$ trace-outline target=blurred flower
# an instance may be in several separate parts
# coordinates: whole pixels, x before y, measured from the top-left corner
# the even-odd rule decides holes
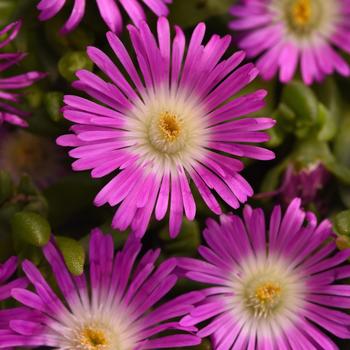
[[[33,134],[23,130],[17,130],[13,132],[5,130],[0,130],[0,168],[8,171],[17,182],[23,174],[29,175],[37,186],[43,188],[53,183],[68,171],[64,164],[64,156],[61,151],[49,138]]]
[[[119,3],[136,26],[147,18],[141,4],[143,3],[154,13],[158,16],[167,16],[169,12],[168,5],[173,0],[96,0],[96,3],[101,16],[110,30],[118,34],[123,30],[123,22],[122,15],[119,8]],[[75,29],[80,23],[85,12],[86,0],[74,0],[74,4],[69,18],[62,28],[60,33],[66,34]],[[39,20],[45,21],[50,19],[60,12],[66,3],[66,0],[41,0],[37,6],[37,7],[40,12]]]
[[[88,56],[113,82],[106,82],[96,75],[84,70],[76,72],[79,80],[73,84],[76,88],[85,92],[99,104],[77,96],[65,96],[64,117],[76,123],[71,128],[73,134],[61,136],[57,141],[59,145],[76,147],[69,152],[72,157],[80,159],[73,163],[73,170],[92,170],[92,177],[102,177],[120,169],[119,174],[112,179],[95,198],[95,204],[100,206],[108,202],[111,206],[120,205],[113,220],[113,227],[124,231],[130,224],[137,235],[144,235],[153,211],[157,220],[163,220],[170,206],[170,236],[174,238],[179,232],[184,211],[188,220],[193,220],[196,212],[196,205],[188,181],[192,179],[202,198],[213,212],[220,214],[222,209],[211,191],[216,191],[219,196],[234,209],[254,193],[252,188],[239,173],[243,168],[243,162],[229,155],[265,160],[274,158],[273,152],[250,144],[265,142],[269,137],[263,130],[271,128],[275,121],[269,118],[248,118],[244,115],[258,110],[264,106],[265,90],[260,90],[229,100],[259,74],[253,64],[249,63],[235,70],[244,58],[244,53],[237,52],[227,59],[219,62],[230,44],[231,36],[213,36],[205,46],[202,42],[205,34],[205,26],[202,22],[195,28],[187,50],[183,31],[177,26],[175,39],[171,41],[169,23],[164,17],[158,21],[158,35],[159,47],[147,24],[143,22],[139,29],[130,25],[129,30],[139,68],[143,76],[143,81],[125,47],[117,36],[112,33],[107,34],[108,42],[129,76],[124,77],[122,73],[106,54],[93,46],[88,49]]]
[[[248,206],[244,210],[244,222],[237,216],[222,216],[220,225],[210,218],[203,235],[209,246],[200,246],[199,252],[205,261],[182,257],[177,263],[185,270],[188,278],[197,281],[210,284],[215,286],[204,291],[208,297],[179,323],[184,326],[192,326],[207,320],[211,321],[197,333],[201,338],[211,335],[214,349],[325,349],[337,349],[336,345],[318,326],[340,338],[350,338],[350,315],[339,310],[350,308],[350,286],[338,281],[350,277],[350,265],[343,265],[350,256],[350,249],[337,252],[331,224],[327,219],[318,225],[314,214],[300,210],[300,199],[295,199],[282,217],[280,206],[276,206],[271,216],[269,228],[265,230],[265,218],[261,209],[254,210]]]
[[[62,302],[35,266],[29,261],[23,262],[23,270],[35,288],[35,292],[19,288],[13,289],[12,294],[18,301],[41,314],[41,320],[35,320],[15,318],[10,323],[11,328],[18,334],[9,336],[0,334],[0,349],[9,346],[48,346],[58,349],[77,350],[112,350],[119,349],[128,350],[139,349],[176,348],[200,344],[200,337],[190,334],[197,329],[193,327],[181,327],[174,319],[187,313],[193,308],[192,304],[202,300],[203,296],[198,292],[193,292],[182,295],[160,305],[157,304],[175,285],[177,278],[173,272],[176,266],[175,259],[165,260],[157,269],[154,264],[161,251],[149,251],[135,264],[136,259],[141,249],[141,244],[134,236],[130,236],[123,249],[115,255],[112,236],[103,234],[99,229],[92,230],[90,241],[90,275],[73,276],[69,273],[60,254],[52,242],[43,247],[44,254],[51,267],[58,286],[65,300]],[[166,336],[158,337],[162,332],[167,332]],[[169,333],[174,330],[175,334]]]
[[[29,115],[28,113],[20,110],[16,107],[9,104],[9,101],[17,105],[20,101],[21,94],[6,91],[22,89],[31,85],[46,75],[47,74],[34,71],[6,78],[0,78],[0,127],[3,122],[8,122],[8,123],[24,127],[25,127],[29,124],[21,118]],[[0,49],[4,48],[7,45],[17,36],[21,26],[21,22],[17,21],[8,25],[0,31]],[[4,71],[10,67],[20,62],[27,54],[21,53],[7,53],[0,53],[0,72]]]
[[[278,188],[274,191],[264,192],[255,195],[255,198],[260,199],[272,197],[277,198],[279,203],[288,206],[295,197],[300,198],[303,206],[307,206],[311,204],[315,205],[318,211],[322,212],[328,209],[324,194],[324,190],[327,189],[327,185],[330,181],[333,175],[326,169],[322,163],[317,162],[301,168],[298,165],[291,163],[287,166],[281,178],[281,182]]]
[[[18,260],[16,257],[10,257],[4,264],[0,264],[0,301],[4,300],[10,297],[12,288],[21,287],[27,287],[27,279],[22,277],[23,278],[19,278],[12,280],[14,281],[8,282],[8,281],[15,272],[17,268],[17,264]],[[0,317],[0,329],[1,325],[2,317]],[[0,313],[1,316],[1,310]]]
[[[333,48],[338,48],[350,53],[348,18],[350,11],[349,1],[345,0],[253,0],[247,1],[241,0],[239,4],[235,5],[231,8],[231,14],[236,17],[230,24],[230,29],[242,31],[242,35],[239,39],[239,46],[246,51],[250,57],[261,55],[256,64],[264,79],[271,79],[279,71],[280,80],[285,83],[292,79],[300,60],[301,72],[303,79],[306,84],[322,80],[326,75],[331,74],[335,71],[343,75],[348,76],[350,72],[348,64],[344,60]]]
[[[289,204],[294,198],[298,197],[301,198],[303,207],[311,203],[321,201],[320,196],[320,191],[325,188],[331,177],[330,173],[328,171],[322,164],[318,163],[308,168],[297,170],[291,165],[286,169],[281,186],[275,193],[281,198],[282,203]]]

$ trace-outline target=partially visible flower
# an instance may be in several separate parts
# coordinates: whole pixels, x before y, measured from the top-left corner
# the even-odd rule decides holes
[[[167,16],[169,12],[168,6],[173,0],[95,0],[100,14],[104,21],[111,31],[119,34],[123,29],[123,22],[122,15],[120,11],[120,5],[136,26],[137,25],[146,18],[145,12],[142,5],[143,4],[159,17],[162,16]],[[85,12],[86,0],[75,0],[70,16],[62,28],[60,33],[66,34],[74,30],[80,24]],[[40,12],[39,20],[45,21],[50,19],[59,13],[66,4],[66,0],[40,0],[37,7]]]
[[[350,248],[339,252],[336,247],[331,223],[326,220],[317,225],[317,218],[310,212],[305,213],[300,207],[300,199],[295,199],[290,205],[283,217],[280,207],[276,206],[272,213],[268,227],[265,227],[265,218],[261,209],[245,208],[242,221],[237,215],[222,216],[219,224],[212,219],[208,220],[204,235],[208,246],[201,246],[198,251],[205,261],[188,258],[179,258],[178,264],[185,270],[185,274],[189,279],[213,285],[204,291],[208,297],[179,323],[184,326],[193,326],[209,319],[209,323],[198,332],[198,336],[203,337],[211,335],[214,349],[288,349],[292,350],[307,349],[338,349],[323,329],[339,338],[350,338],[350,316],[344,311],[350,307],[350,286],[340,281],[350,277],[350,267],[347,261],[350,256]]]
[[[21,118],[28,116],[29,113],[22,111],[12,104],[19,104],[21,95],[11,91],[22,89],[31,85],[45,76],[47,74],[34,71],[6,78],[0,78],[0,125],[5,122],[23,127],[28,126],[27,122]],[[7,45],[17,36],[21,26],[21,20],[10,24],[0,30],[0,49],[4,48]],[[10,53],[6,52],[4,53],[0,53],[0,73],[6,70],[10,67],[20,62],[27,54],[21,53]]]
[[[100,230],[96,229],[91,232],[90,245],[90,272],[77,277],[70,274],[66,267],[62,256],[55,246],[53,242],[48,243],[43,250],[45,256],[51,267],[61,294],[59,298],[35,265],[28,261],[23,262],[23,270],[34,287],[34,291],[18,288],[12,291],[13,298],[39,313],[39,319],[32,320],[15,317],[10,322],[11,329],[18,334],[4,335],[0,334],[0,348],[11,346],[46,346],[58,349],[73,350],[134,350],[168,348],[180,348],[199,344],[202,339],[190,333],[197,331],[195,327],[180,326],[177,319],[193,310],[193,304],[203,299],[201,292],[190,292],[163,303],[159,303],[178,281],[174,273],[176,265],[175,259],[166,260],[156,267],[155,263],[160,251],[149,250],[137,263],[135,262],[141,250],[141,244],[134,236],[130,236],[123,249],[115,255],[112,236],[103,234]]]
[[[0,302],[7,299],[11,296],[11,290],[14,288],[25,288],[28,284],[28,280],[24,277],[11,279],[15,272],[17,268],[18,259],[15,257],[11,257],[4,263],[0,265]],[[9,322],[15,317],[24,317],[32,316],[30,310],[25,307],[19,307],[17,308],[8,309],[2,310],[0,308],[0,336],[5,336],[13,333],[9,327]]]
[[[139,28],[129,26],[130,35],[137,62],[133,62],[125,47],[118,37],[109,31],[107,37],[111,47],[124,69],[120,70],[105,53],[94,47],[87,48],[89,57],[109,77],[107,81],[92,73],[84,70],[76,72],[79,79],[73,84],[76,88],[85,92],[97,103],[77,96],[65,96],[64,117],[76,124],[71,127],[72,134],[61,136],[57,141],[59,145],[75,147],[69,154],[78,160],[73,163],[73,170],[92,170],[92,177],[102,177],[120,170],[118,174],[102,189],[95,199],[95,204],[99,206],[108,203],[112,206],[120,204],[113,220],[113,227],[124,230],[130,225],[139,237],[145,233],[153,211],[157,220],[162,220],[170,207],[169,225],[171,238],[179,233],[184,212],[188,220],[194,220],[196,207],[190,186],[190,179],[210,209],[219,215],[222,211],[213,191],[229,205],[236,209],[253,194],[252,188],[239,173],[243,168],[243,162],[236,157],[245,157],[262,160],[274,159],[273,152],[254,145],[269,140],[268,134],[263,131],[275,125],[273,119],[246,117],[249,113],[257,111],[264,106],[265,90],[260,90],[231,99],[257,76],[258,72],[251,62],[237,69],[244,58],[244,52],[237,52],[226,59],[221,59],[230,45],[231,37],[212,36],[207,44],[202,43],[205,33],[205,26],[202,22],[194,29],[188,48],[183,31],[175,26],[175,39],[171,39],[169,21],[165,18],[159,18],[156,38],[144,21]]]
[[[11,257],[4,263],[0,265],[0,301],[4,300],[10,297],[12,288],[21,287],[26,287],[28,283],[26,278],[22,277],[20,278],[16,278],[10,281],[10,279],[13,275],[17,268],[18,259],[15,257]],[[0,329],[1,327],[1,323],[2,319],[0,316]],[[1,316],[1,310],[0,313]]]
[[[284,204],[289,204],[294,198],[299,197],[302,201],[302,205],[305,206],[316,201],[318,204],[321,200],[320,195],[320,191],[324,189],[331,178],[331,174],[322,164],[318,163],[310,167],[298,170],[292,165],[288,166],[283,176],[281,187],[276,192],[276,194]]]
[[[348,0],[252,0],[246,1],[242,0],[232,7],[230,12],[235,18],[230,24],[231,29],[241,31],[242,35],[239,39],[239,46],[246,51],[249,57],[261,56],[256,63],[264,79],[270,79],[279,71],[280,80],[285,83],[292,79],[300,62],[300,68],[303,79],[306,84],[310,84],[315,81],[320,81],[327,75],[337,72],[347,77],[350,73],[349,66],[335,49],[341,49],[350,54],[348,18],[350,13],[350,6]]]
[[[332,177],[331,173],[326,169],[322,163],[318,162],[300,168],[297,164],[290,163],[286,168],[281,176],[281,179],[277,189],[272,191],[259,193],[254,198],[267,198],[272,197],[284,206],[288,206],[292,201],[296,197],[300,198],[304,207],[311,205],[322,213],[328,209],[326,203],[328,198],[325,195],[328,185]]]
[[[13,178],[18,181],[24,173],[29,175],[38,187],[43,188],[53,183],[66,173],[68,172],[64,163],[64,155],[58,147],[48,138],[36,135],[23,130],[10,131],[6,130],[0,130],[0,168],[9,172]]]

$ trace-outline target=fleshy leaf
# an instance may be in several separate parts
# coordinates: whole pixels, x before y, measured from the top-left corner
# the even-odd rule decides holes
[[[40,215],[36,213],[27,211],[22,211],[15,214],[12,218],[11,222],[12,230],[13,234],[17,236],[21,240],[29,244],[40,247],[45,245],[49,240],[51,232],[51,228],[50,225],[46,219]]]
[[[77,241],[73,239],[66,237],[60,236],[56,236],[56,241],[59,248],[62,254],[67,267],[72,274],[77,276],[82,274],[84,270],[85,252],[83,246]]]

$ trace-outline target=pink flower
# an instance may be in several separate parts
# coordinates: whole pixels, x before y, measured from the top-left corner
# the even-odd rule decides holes
[[[154,13],[158,16],[167,16],[169,11],[168,8],[168,4],[172,2],[172,0],[96,0],[96,3],[101,16],[110,30],[116,33],[120,33],[123,28],[123,21],[119,6],[120,5],[134,23],[136,25],[146,19],[145,13],[141,4],[143,3]],[[74,4],[69,18],[61,30],[61,34],[65,34],[75,29],[80,23],[85,12],[86,0],[74,0]],[[66,3],[66,0],[41,0],[37,7],[41,11],[40,14],[39,19],[43,21],[50,19],[60,12]],[[89,0],[90,4],[93,1]]]
[[[32,318],[25,317],[20,314],[13,314],[9,324],[11,332],[4,333],[0,331],[0,349],[11,346],[30,347],[45,346],[56,349],[77,350],[119,350],[170,349],[198,345],[202,340],[194,334],[196,327],[183,327],[179,325],[178,318],[187,314],[193,309],[193,305],[205,297],[199,292],[192,292],[181,295],[165,302],[160,301],[168,294],[176,283],[177,278],[174,272],[176,265],[175,259],[164,260],[157,268],[156,262],[161,250],[150,250],[140,257],[142,245],[134,236],[130,236],[124,247],[115,254],[112,236],[104,234],[96,228],[90,235],[89,264],[88,273],[73,277],[69,272],[60,253],[51,241],[44,247],[43,252],[52,269],[52,275],[58,285],[53,289],[33,263],[26,260],[23,264],[23,270],[34,287],[31,291],[23,288],[13,288],[12,296],[34,313]]]
[[[5,300],[11,297],[11,292],[13,288],[26,288],[28,284],[28,281],[26,277],[15,278],[11,279],[15,272],[17,268],[18,261],[17,257],[11,257],[4,263],[0,265],[0,302]],[[0,309],[0,337],[3,336],[3,337],[10,336],[14,332],[9,328],[9,324],[12,319],[17,317],[30,318],[35,317],[35,314],[28,308],[23,306],[19,306],[19,307],[7,309]],[[10,350],[12,349],[5,346],[3,350]]]
[[[295,74],[299,63],[303,80],[307,85],[320,80],[335,71],[347,77],[350,73],[349,66],[335,49],[340,49],[350,53],[349,31],[348,20],[350,12],[350,4],[348,0],[293,0],[289,1],[281,0],[242,0],[231,8],[231,13],[235,18],[230,24],[230,29],[241,32],[238,42],[240,47],[246,51],[249,57],[260,56],[256,63],[264,79],[271,79],[278,71],[281,82],[285,83],[291,80]]]
[[[207,245],[200,246],[198,250],[203,259],[179,258],[180,273],[192,280],[209,284],[209,288],[202,290],[208,297],[179,322],[183,326],[193,326],[207,321],[197,335],[201,337],[212,336],[213,349],[288,349],[292,350],[307,349],[338,349],[323,329],[339,338],[350,339],[350,315],[345,312],[350,306],[350,287],[344,280],[350,278],[350,267],[348,262],[350,250],[337,251],[331,222],[326,220],[318,224],[315,215],[300,208],[300,199],[294,199],[283,216],[279,206],[275,206],[267,226],[262,209],[253,209],[248,206],[244,209],[243,220],[236,215],[222,216],[219,223],[209,218],[204,234]]]
[[[18,90],[30,86],[38,80],[43,78],[47,74],[34,71],[6,78],[0,78],[0,126],[4,122],[24,127],[28,126],[27,122],[21,118],[29,115],[29,113],[20,110],[9,103],[19,104],[21,95],[17,93],[13,93],[12,90]],[[21,22],[17,21],[8,25],[0,31],[0,37],[4,37],[0,42],[0,49],[3,48],[11,42],[17,35],[21,26]],[[0,53],[0,72],[5,70],[21,61],[25,57],[25,53],[9,53]]]
[[[16,257],[10,257],[4,264],[0,264],[0,302],[10,297],[12,288],[21,287],[26,287],[28,283],[27,279],[22,277],[9,281],[12,276],[15,272],[17,268],[17,264],[18,260]],[[0,321],[1,323],[1,316]],[[1,315],[1,310],[0,313]]]
[[[94,47],[88,48],[88,55],[109,79],[105,81],[97,75],[84,70],[77,72],[78,81],[74,82],[74,87],[88,94],[90,99],[74,96],[65,96],[64,117],[76,124],[71,127],[72,133],[58,138],[58,145],[75,147],[69,154],[78,160],[73,163],[73,170],[92,170],[92,176],[98,178],[119,171],[95,198],[95,204],[99,206],[108,203],[112,206],[120,205],[113,219],[113,227],[124,230],[129,226],[140,236],[145,233],[153,211],[157,220],[162,220],[170,208],[170,237],[176,236],[180,230],[183,214],[190,220],[195,219],[196,205],[190,185],[190,180],[209,208],[218,215],[222,212],[213,190],[230,206],[236,209],[253,194],[252,188],[239,173],[244,167],[240,157],[268,160],[274,157],[273,152],[251,144],[268,141],[269,137],[264,131],[274,125],[273,119],[245,117],[264,106],[265,90],[260,90],[232,99],[259,74],[253,64],[249,63],[237,68],[244,58],[244,52],[237,52],[223,61],[222,57],[230,45],[231,37],[212,36],[208,43],[204,45],[205,26],[202,22],[195,29],[187,47],[183,31],[175,26],[176,37],[171,40],[169,23],[165,17],[158,20],[158,36],[154,37],[145,21],[139,27],[128,26],[136,59],[135,63],[120,39],[111,32],[107,34],[108,41],[120,64],[116,65],[105,53]]]

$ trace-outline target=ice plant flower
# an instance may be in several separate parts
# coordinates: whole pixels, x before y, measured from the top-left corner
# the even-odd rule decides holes
[[[257,62],[257,66],[263,78],[270,79],[279,71],[280,80],[285,83],[292,79],[299,64],[303,80],[307,84],[322,80],[326,76],[336,71],[342,75],[348,76],[350,72],[348,65],[336,50],[337,48],[350,54],[348,19],[350,12],[349,2],[345,0],[252,0],[246,1],[242,0],[232,7],[230,13],[235,17],[230,23],[230,28],[236,31],[240,31],[242,34],[238,41],[240,47],[246,51],[249,57],[261,56]]]
[[[315,215],[309,212],[305,213],[300,207],[300,199],[294,199],[283,216],[280,207],[276,206],[271,215],[269,227],[265,229],[265,219],[262,210],[246,207],[243,214],[244,220],[234,215],[222,216],[220,224],[210,218],[203,234],[208,246],[199,247],[199,252],[204,260],[188,258],[180,258],[178,264],[186,271],[185,275],[190,279],[214,286],[204,290],[208,298],[179,322],[182,326],[196,325],[206,320],[210,321],[197,333],[201,337],[212,335],[213,349],[289,349],[293,350],[306,349],[338,349],[331,339],[323,332],[322,328],[340,338],[350,338],[350,315],[341,310],[350,308],[350,285],[341,283],[342,279],[350,277],[350,266],[346,263],[350,255],[350,249],[337,251],[331,224],[327,219],[318,225]]]
[[[253,190],[239,173],[243,168],[243,162],[231,156],[265,160],[274,158],[273,152],[251,144],[268,141],[268,134],[261,131],[273,127],[274,120],[267,118],[252,118],[245,115],[263,108],[266,91],[260,90],[230,99],[254,79],[259,73],[251,62],[236,69],[244,58],[244,52],[237,52],[223,61],[222,57],[230,45],[231,36],[212,36],[207,44],[202,43],[206,26],[202,23],[195,28],[187,48],[184,33],[179,27],[175,27],[176,37],[171,40],[169,24],[167,18],[160,18],[157,26],[158,38],[154,37],[147,24],[143,22],[139,29],[129,25],[129,31],[137,62],[133,61],[120,39],[111,32],[106,35],[110,45],[126,73],[126,77],[105,53],[94,47],[87,48],[89,57],[109,77],[107,81],[92,73],[84,70],[77,72],[78,81],[74,83],[74,87],[87,93],[90,99],[74,96],[65,96],[64,117],[76,124],[71,127],[72,134],[61,136],[57,141],[59,145],[75,147],[69,154],[78,160],[73,163],[73,170],[92,170],[92,177],[102,177],[119,169],[119,173],[102,189],[95,199],[95,204],[99,206],[108,203],[112,206],[120,204],[113,220],[113,227],[123,230],[130,225],[137,235],[144,234],[153,211],[157,220],[163,220],[170,206],[170,236],[174,237],[179,232],[184,211],[189,221],[195,217],[196,207],[189,181],[191,180],[210,209],[217,214],[221,214],[221,208],[211,190],[215,191],[226,203],[235,209],[253,194]]]
[[[122,14],[120,10],[120,5],[136,26],[147,17],[143,8],[143,4],[155,14],[158,16],[167,16],[169,12],[168,6],[173,0],[95,0],[99,11],[102,18],[110,30],[118,34],[123,30],[123,23]],[[39,19],[43,21],[49,20],[60,12],[66,4],[67,0],[40,0],[37,7],[40,12]],[[75,0],[70,16],[62,28],[60,33],[66,34],[75,29],[81,21],[85,12],[86,0]]]
[[[0,301],[3,301],[11,296],[11,289],[17,287],[25,287],[27,284],[27,279],[23,277],[15,279],[9,281],[15,272],[17,268],[17,264],[18,260],[16,257],[11,257],[4,263],[0,265]],[[0,322],[1,324],[1,317]]]
[[[115,255],[112,236],[103,234],[100,230],[96,229],[91,232],[89,255],[89,273],[78,276],[71,275],[66,268],[63,258],[53,242],[49,242],[42,250],[51,267],[63,300],[54,291],[34,264],[28,261],[23,262],[23,270],[34,287],[34,291],[18,288],[12,290],[13,297],[23,304],[39,313],[35,320],[15,318],[10,322],[10,328],[18,334],[4,335],[0,334],[0,348],[12,346],[44,346],[68,350],[134,350],[166,348],[180,348],[199,344],[201,339],[192,333],[197,329],[195,327],[181,327],[176,319],[186,314],[193,308],[192,304],[202,300],[203,296],[201,292],[190,292],[160,304],[160,300],[171,290],[177,280],[174,270],[176,266],[175,259],[166,260],[156,267],[155,263],[160,251],[149,250],[137,263],[136,260],[141,249],[141,242],[134,236],[130,236],[123,249]]]
[[[281,186],[275,193],[280,198],[283,203],[290,203],[295,197],[299,197],[302,201],[302,205],[307,205],[311,203],[320,204],[322,203],[322,198],[320,198],[320,191],[324,189],[331,178],[331,175],[327,169],[320,163],[316,163],[306,168],[297,169],[292,165],[288,166],[284,174]]]
[[[17,268],[18,259],[15,257],[11,257],[4,263],[0,265],[0,302],[5,300],[11,297],[11,290],[14,288],[25,288],[28,284],[27,278],[23,277],[11,279],[15,272]],[[15,317],[24,317],[33,316],[30,311],[25,307],[20,307],[16,308],[2,310],[0,308],[0,336],[5,336],[13,333],[9,327],[9,322]],[[9,350],[6,346],[5,349]]]
[[[29,114],[10,104],[12,103],[19,104],[21,95],[11,91],[22,89],[32,85],[34,83],[44,77],[46,74],[34,71],[22,74],[4,78],[0,77],[0,127],[5,122],[23,127],[28,125],[26,121],[21,119]],[[6,26],[0,30],[0,49],[3,48],[16,38],[21,26],[21,21],[17,21]],[[16,53],[0,52],[0,73],[17,64],[27,55],[23,53]]]

